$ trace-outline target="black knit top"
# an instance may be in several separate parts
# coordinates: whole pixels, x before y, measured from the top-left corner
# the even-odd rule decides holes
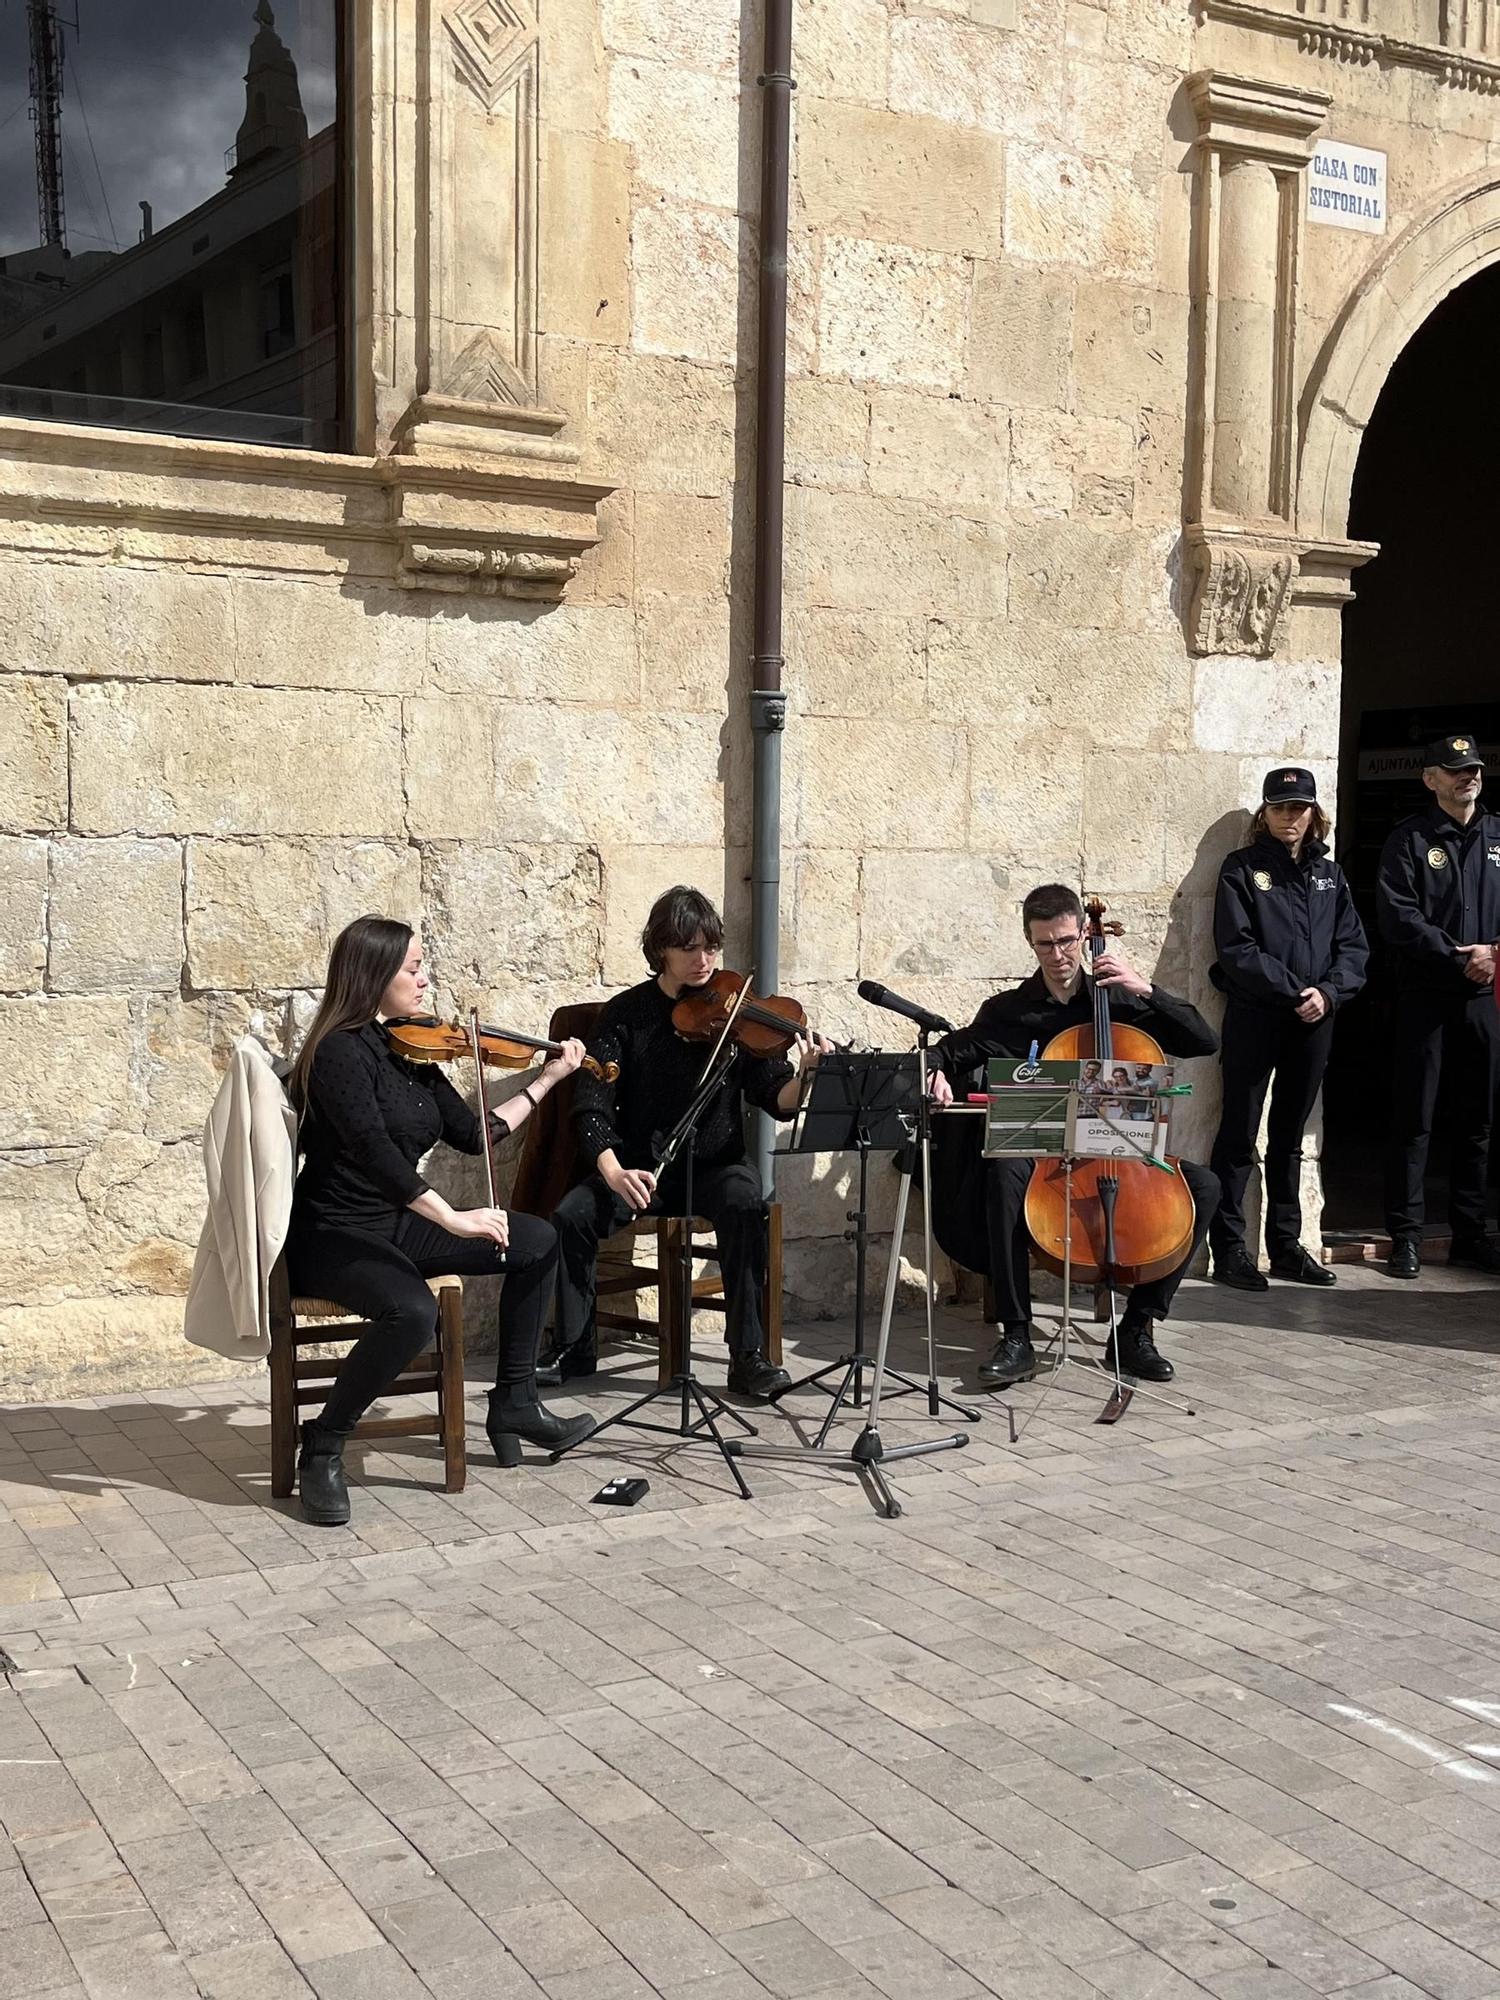
[[[387,1225],[429,1187],[417,1171],[417,1163],[441,1139],[460,1152],[476,1155],[484,1144],[478,1118],[437,1066],[413,1064],[393,1051],[380,1023],[372,1023],[360,1028],[334,1031],[320,1043],[312,1062],[299,1144],[306,1157],[293,1194],[293,1226]]]
[[[654,1167],[658,1140],[672,1129],[696,1092],[710,1054],[711,1044],[684,1041],[671,1026],[673,1004],[653,977],[614,997],[605,1007],[588,1049],[601,1063],[619,1063],[619,1081],[607,1087],[585,1069],[577,1073],[572,1107],[582,1157],[590,1167],[610,1148],[625,1167]],[[700,1123],[695,1139],[695,1160],[704,1167],[732,1164],[744,1159],[743,1101],[781,1118],[775,1098],[795,1072],[786,1061],[749,1057],[742,1052],[735,1058],[723,1089]]]

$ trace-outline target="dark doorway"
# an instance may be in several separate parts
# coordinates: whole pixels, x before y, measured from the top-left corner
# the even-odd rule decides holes
[[[1436,735],[1460,728],[1478,733],[1489,766],[1488,804],[1500,793],[1500,697],[1493,586],[1500,459],[1500,385],[1493,359],[1500,320],[1499,265],[1465,283],[1436,309],[1394,364],[1365,435],[1353,482],[1349,534],[1380,543],[1381,555],[1355,577],[1356,598],[1344,611],[1338,850],[1374,946],[1370,986],[1339,1020],[1325,1094],[1324,1231],[1331,1238],[1380,1232],[1389,992],[1374,921],[1373,888],[1379,852],[1390,827],[1429,798],[1421,783],[1421,745]],[[1445,1216],[1444,1143],[1440,1110],[1428,1187],[1428,1215],[1436,1225]]]

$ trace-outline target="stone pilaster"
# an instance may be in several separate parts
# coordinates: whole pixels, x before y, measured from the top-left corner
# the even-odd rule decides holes
[[[1271,654],[1280,639],[1298,568],[1298,545],[1291,531],[1296,303],[1301,243],[1302,177],[1331,99],[1319,91],[1204,70],[1188,80],[1199,125],[1196,154],[1198,210],[1185,547],[1191,558],[1187,632],[1194,651]]]

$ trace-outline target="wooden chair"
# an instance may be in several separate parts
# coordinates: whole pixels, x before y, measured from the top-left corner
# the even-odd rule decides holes
[[[686,1369],[687,1359],[681,1272],[683,1219],[650,1216],[637,1219],[611,1241],[625,1252],[611,1264],[601,1256],[596,1321],[598,1328],[657,1337],[659,1378],[664,1384]],[[525,1144],[510,1202],[519,1211],[550,1217],[566,1194],[585,1177],[579,1166],[571,1125],[572,1079],[546,1095],[525,1126]],[[768,1237],[767,1280],[762,1302],[767,1357],[779,1367],[782,1357],[783,1218],[779,1202],[767,1204]],[[548,1026],[549,1039],[589,1038],[603,1009],[600,1003],[580,1003],[556,1009]],[[712,1271],[692,1280],[694,1309],[723,1314],[727,1309],[721,1275]],[[656,1320],[606,1305],[605,1300],[656,1288],[660,1315]],[[700,1217],[692,1221],[694,1258],[712,1262],[718,1259],[712,1224]],[[642,1238],[654,1238],[655,1256],[651,1263],[635,1262],[635,1243]]]
[[[273,1268],[270,1282],[271,1486],[275,1497],[288,1497],[294,1489],[300,1413],[305,1406],[323,1404],[338,1368],[338,1357],[299,1356],[298,1348],[336,1343],[344,1346],[364,1336],[370,1326],[330,1300],[291,1296],[284,1257]],[[461,1278],[447,1275],[429,1281],[438,1302],[437,1342],[388,1387],[387,1396],[436,1393],[435,1414],[362,1420],[351,1434],[356,1438],[437,1435],[442,1439],[447,1493],[463,1492],[466,1481],[463,1330],[463,1287]]]

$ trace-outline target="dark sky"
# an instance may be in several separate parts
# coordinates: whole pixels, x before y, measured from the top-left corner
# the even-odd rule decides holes
[[[58,0],[58,14],[79,27],[64,29],[64,181],[68,246],[76,252],[131,245],[138,239],[141,199],[152,202],[154,226],[162,228],[224,185],[224,152],[233,142],[244,110],[244,74],[253,33],[256,0]],[[26,0],[0,0],[0,255],[38,243],[34,129],[29,116]],[[272,0],[276,28],[296,59],[310,132],[319,131],[333,115],[335,0]]]

